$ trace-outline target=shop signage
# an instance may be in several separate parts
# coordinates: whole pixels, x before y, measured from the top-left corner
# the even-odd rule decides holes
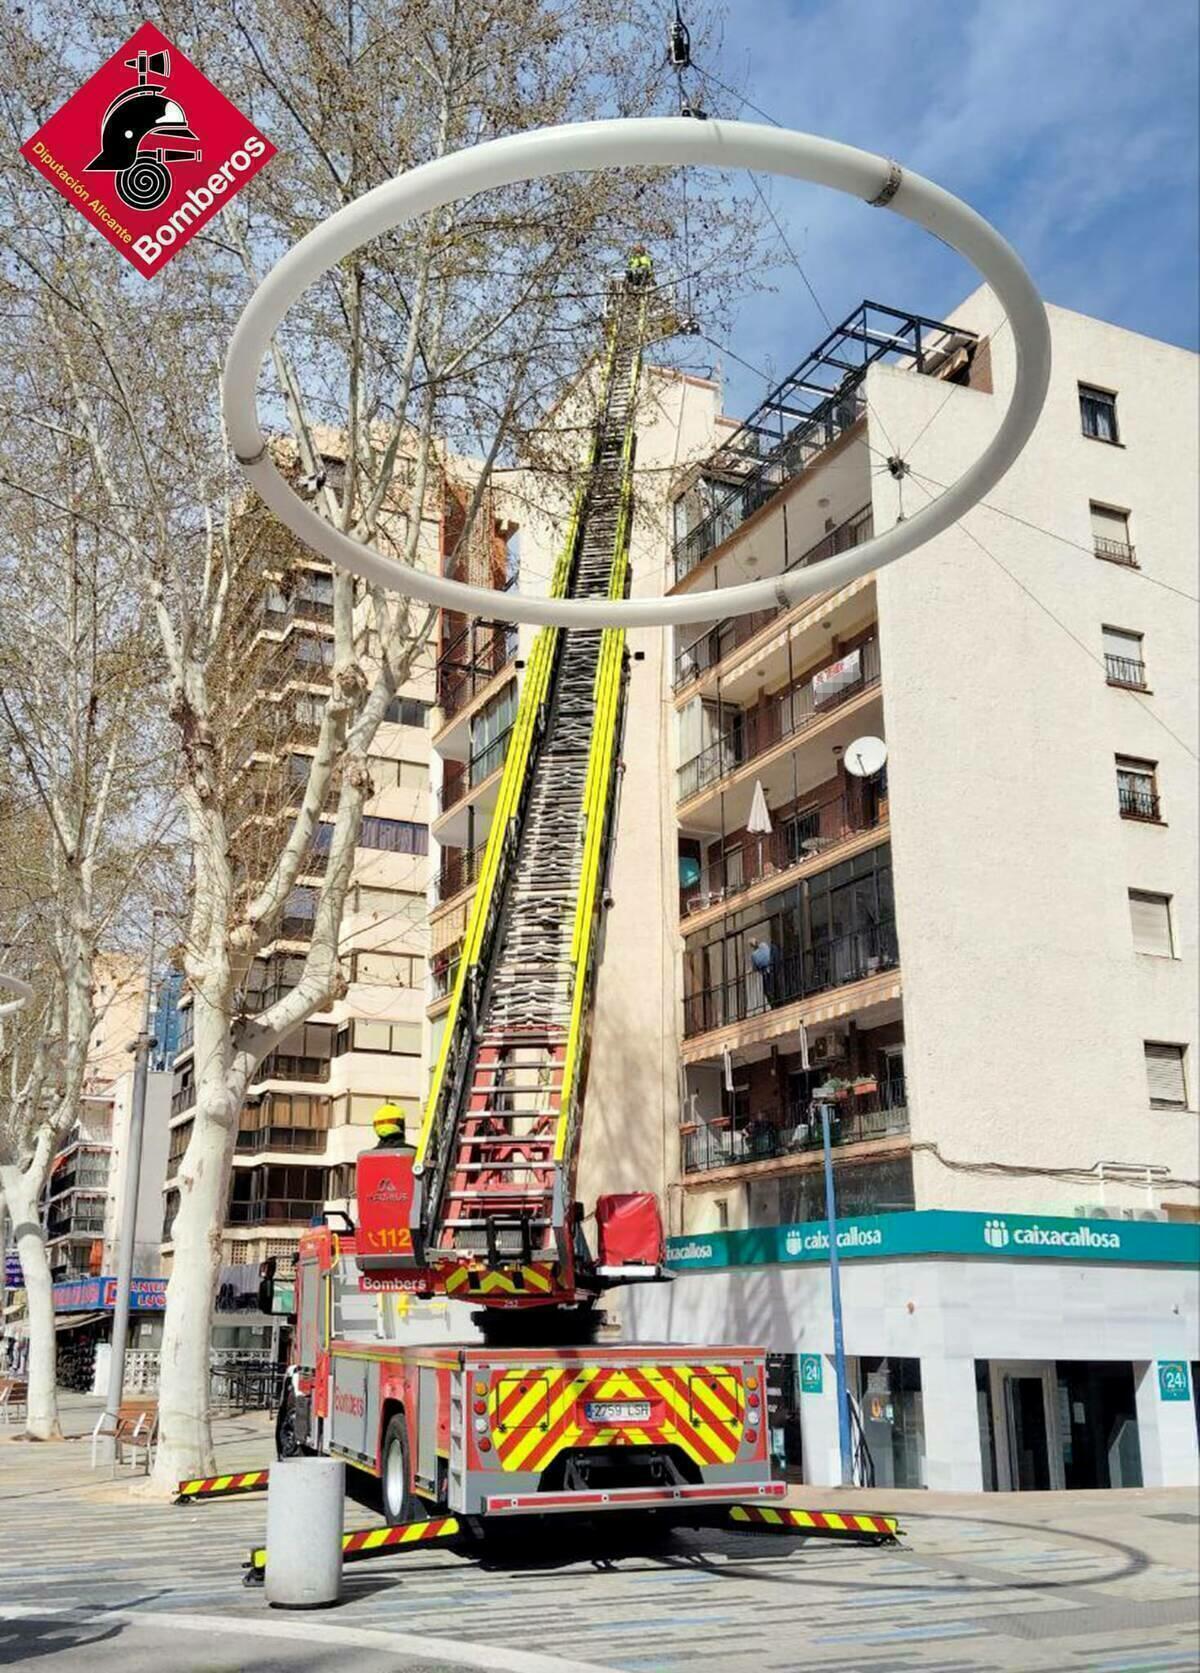
[[[4,1287],[14,1289],[23,1288],[23,1273],[19,1257],[14,1252],[5,1255],[4,1282]]]
[[[823,1393],[823,1363],[822,1356],[818,1354],[801,1354],[800,1359],[800,1380],[802,1393],[819,1394]]]
[[[55,1284],[53,1288],[53,1301],[55,1310],[61,1312],[113,1310],[116,1301],[117,1281],[115,1277],[100,1276]],[[134,1278],[131,1282],[131,1308],[136,1311],[160,1311],[164,1309],[167,1284],[166,1278]]]
[[[1188,1401],[1191,1397],[1189,1367],[1185,1361],[1158,1361],[1159,1396],[1162,1401]]]
[[[943,1255],[1012,1259],[1043,1259],[1193,1266],[1200,1263],[1200,1225],[1118,1220],[1091,1220],[1049,1216],[929,1210],[838,1220],[837,1242],[840,1259]],[[829,1237],[824,1221],[679,1236],[668,1240],[668,1264],[676,1271],[826,1261]]]

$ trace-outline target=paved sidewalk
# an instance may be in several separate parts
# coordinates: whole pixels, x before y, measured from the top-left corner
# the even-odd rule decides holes
[[[425,1673],[484,1666],[510,1673],[569,1673],[570,1669],[668,1673],[688,1667],[715,1673],[788,1673],[817,1664],[870,1673],[1067,1669],[1071,1673],[1169,1673],[1197,1667],[1199,1507],[1195,1493],[1174,1490],[1042,1495],[861,1494],[793,1488],[788,1500],[815,1507],[861,1505],[898,1511],[907,1533],[900,1549],[867,1549],[778,1536],[683,1533],[640,1551],[571,1547],[559,1528],[541,1548],[516,1547],[484,1565],[434,1549],[347,1568],[345,1601],[335,1610],[299,1616],[269,1610],[261,1592],[242,1588],[239,1565],[265,1528],[265,1496],[180,1507],[137,1501],[125,1483],[88,1470],[88,1441],[81,1438],[58,1445],[0,1442],[0,1666],[100,1673],[241,1673],[247,1669],[301,1673],[390,1670]],[[218,1424],[220,1465],[228,1470],[270,1462],[272,1424],[257,1413]],[[101,1402],[67,1397],[67,1426],[77,1437],[89,1433]],[[368,1509],[349,1504],[348,1527],[378,1521]]]

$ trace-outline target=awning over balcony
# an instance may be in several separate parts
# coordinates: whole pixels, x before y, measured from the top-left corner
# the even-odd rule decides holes
[[[796,1032],[801,1023],[810,1029],[817,1025],[853,1015],[861,1027],[873,1026],[875,1010],[890,1005],[901,998],[901,978],[898,970],[887,970],[835,991],[785,1005],[684,1041],[681,1047],[681,1060],[686,1065],[719,1059],[724,1050],[741,1051],[748,1047],[777,1040]]]
[[[874,586],[876,577],[872,574],[857,579],[838,591],[821,600],[819,612],[814,608],[812,601],[804,600],[804,613],[764,643],[753,645],[748,655],[730,663],[722,674],[723,687],[727,688],[765,662],[774,652],[785,647],[789,639],[796,639],[813,631],[811,616],[819,614],[823,619],[847,601]]]

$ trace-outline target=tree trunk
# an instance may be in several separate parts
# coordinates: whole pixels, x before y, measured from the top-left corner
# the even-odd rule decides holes
[[[172,1233],[173,1257],[166,1298],[159,1376],[159,1434],[153,1478],[159,1488],[173,1490],[180,1480],[215,1473],[210,1407],[210,1356],[212,1325],[231,1168],[241,1096],[232,1094],[223,1077],[213,1075],[198,1084],[192,1136],[179,1174],[180,1202]],[[202,1030],[197,1016],[197,1062],[201,1061],[199,1036]]]
[[[27,1326],[29,1332],[27,1433],[40,1440],[62,1439],[56,1387],[56,1341],[51,1277],[43,1229],[38,1212],[41,1183],[31,1171],[3,1165],[0,1169],[0,1188],[6,1200],[21,1263],[26,1294]]]

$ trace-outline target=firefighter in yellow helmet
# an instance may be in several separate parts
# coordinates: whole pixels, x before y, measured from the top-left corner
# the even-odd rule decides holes
[[[373,1117],[373,1127],[378,1147],[399,1150],[413,1148],[406,1145],[405,1111],[397,1104],[386,1100],[376,1111]]]
[[[626,274],[627,283],[633,288],[644,288],[652,282],[653,266],[652,259],[643,245],[635,244],[632,248],[629,255]]]

